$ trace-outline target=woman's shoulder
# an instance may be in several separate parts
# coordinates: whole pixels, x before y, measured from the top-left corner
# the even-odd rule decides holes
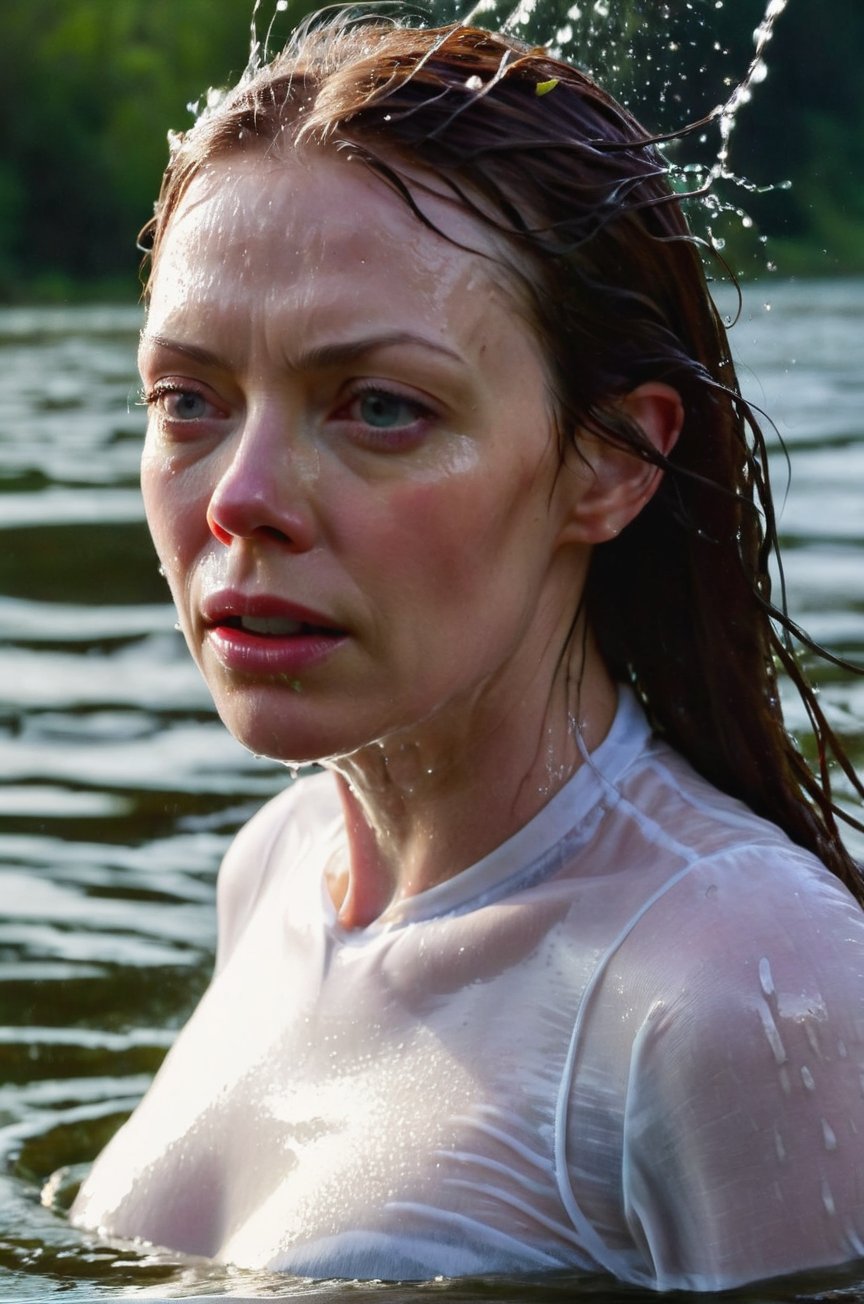
[[[864,1131],[864,912],[842,884],[813,856],[779,839],[776,843],[730,849],[694,866],[643,919],[620,952],[613,979],[633,1001],[625,1129],[628,1221],[650,1247],[659,1288],[725,1289],[746,1280],[854,1257],[864,1241],[864,1204],[859,1181]]]
[[[332,775],[322,772],[299,778],[265,804],[241,827],[228,848],[219,871],[217,894],[219,929],[217,968],[221,966],[277,868],[295,864],[330,839],[341,820],[340,804]]]
[[[700,975],[717,965],[707,988],[716,1000],[729,988],[733,974],[766,972],[772,955],[792,974],[808,970],[821,972],[826,982],[848,962],[858,974],[859,993],[864,993],[864,911],[844,884],[813,854],[792,842],[783,831],[724,798],[719,803],[720,818],[715,820],[708,808],[701,809],[685,842],[684,853],[668,880],[649,897],[628,941],[636,966],[651,967],[653,953],[664,973],[677,973],[692,991]],[[703,824],[701,839],[693,832]]]
[[[617,818],[627,829],[629,846],[645,848],[646,858],[661,858],[670,865],[670,876],[690,879],[689,891],[722,892],[724,904],[733,906],[754,892],[767,903],[773,892],[785,896],[798,892],[827,899],[837,896],[856,910],[856,903],[840,882],[814,854],[798,845],[776,823],[754,812],[743,801],[718,788],[693,768],[689,761],[663,740],[650,736],[619,784]]]
[[[609,884],[627,905],[606,960],[613,980],[642,993],[661,993],[668,1004],[683,1003],[691,1014],[725,1006],[752,1008],[754,996],[781,975],[786,991],[806,980],[843,1006],[854,1004],[864,1014],[864,911],[843,883],[812,853],[794,843],[783,830],[708,782],[668,745],[652,738],[621,780],[619,799],[598,839],[603,866],[611,868]]]
[[[661,1289],[726,1289],[748,1280],[853,1257],[864,1243],[864,1200],[860,1184],[864,1115],[864,912],[845,886],[813,855],[791,842],[784,833],[703,783],[686,780],[681,801],[695,813],[685,815],[670,795],[666,809],[690,829],[665,880],[644,895],[615,940],[586,1016],[581,1045],[584,1064],[614,1063],[622,1089],[625,1221],[650,1264],[651,1284]]]
[[[573,880],[598,879],[610,900],[622,904],[621,935],[641,939],[664,934],[666,925],[680,927],[686,921],[688,936],[703,930],[712,935],[721,919],[742,936],[777,927],[779,918],[809,930],[813,919],[847,915],[864,928],[864,914],[839,880],[810,852],[794,843],[782,829],[703,777],[668,743],[649,732],[644,722],[630,727],[633,738],[622,765],[613,773],[597,768],[598,811],[604,812],[573,862]]]
[[[778,843],[720,853],[707,864],[695,867],[688,901],[683,903],[700,957],[691,957],[701,973],[712,962],[764,994],[775,986],[776,977],[782,974],[787,990],[802,989],[808,984],[842,1003],[855,1002],[864,1015],[864,911],[845,886],[817,858],[791,844]],[[701,911],[694,910],[694,902],[705,902]]]

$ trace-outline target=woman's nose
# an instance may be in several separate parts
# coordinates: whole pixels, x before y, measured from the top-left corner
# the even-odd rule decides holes
[[[318,471],[318,450],[302,447],[299,441],[289,438],[283,423],[274,430],[272,421],[259,420],[254,425],[248,423],[232,451],[231,459],[215,486],[207,507],[207,522],[212,535],[227,547],[236,539],[267,537],[280,541],[295,551],[307,551],[314,546],[316,531],[314,502]]]

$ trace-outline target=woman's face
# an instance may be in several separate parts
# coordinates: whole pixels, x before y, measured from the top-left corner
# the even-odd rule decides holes
[[[142,474],[147,516],[190,649],[230,730],[253,751],[294,762],[348,755],[390,738],[437,733],[441,746],[469,744],[472,729],[492,729],[534,694],[545,701],[577,604],[586,558],[564,539],[567,510],[544,369],[536,340],[518,312],[484,226],[441,196],[422,200],[435,223],[474,253],[425,228],[390,189],[356,161],[311,151],[284,159],[256,157],[216,163],[196,179],[171,221],[156,267],[139,362],[150,411]]]

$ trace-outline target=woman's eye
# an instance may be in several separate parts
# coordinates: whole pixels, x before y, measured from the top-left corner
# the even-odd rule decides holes
[[[421,442],[436,414],[431,406],[418,399],[387,388],[370,385],[356,388],[354,393],[346,398],[335,414],[336,419],[348,423],[353,441],[380,451],[406,451]]]
[[[177,392],[166,397],[166,409],[174,417],[185,420],[191,420],[199,418],[205,414],[207,405],[203,397],[193,391]]]
[[[171,421],[184,422],[199,421],[214,414],[214,405],[205,398],[202,394],[195,390],[172,385],[161,385],[156,387],[144,396],[144,401],[148,406],[157,408],[164,417]]]
[[[356,418],[372,428],[381,429],[394,429],[412,425],[425,412],[420,404],[410,401],[402,396],[384,391],[371,391],[359,396],[352,406],[357,414]]]

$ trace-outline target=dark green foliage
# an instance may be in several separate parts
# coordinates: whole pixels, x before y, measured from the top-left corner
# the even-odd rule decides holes
[[[135,234],[150,214],[166,152],[166,131],[190,124],[189,102],[239,74],[249,57],[251,0],[30,0],[5,12],[0,57],[0,296],[65,293],[74,282],[136,284]],[[793,189],[761,195],[724,194],[744,206],[771,240],[769,252],[783,271],[862,271],[864,265],[864,82],[855,61],[864,46],[864,6],[860,0],[834,0],[828,9],[817,0],[789,0],[768,50],[769,76],[742,111],[733,138],[732,167],[761,186],[789,179]],[[661,0],[608,0],[609,18],[599,20],[594,0],[579,0],[580,16],[567,20],[573,0],[541,0],[525,32],[530,40],[546,41],[570,21],[570,55],[596,73],[654,129],[668,130],[708,111],[729,93],[723,79],[744,72],[752,53],[752,32],[763,13],[763,0]],[[456,0],[437,0],[426,10],[439,20],[455,13]],[[292,23],[316,6],[308,0],[297,0],[288,7]],[[279,45],[288,31],[289,15],[280,14],[272,44]],[[258,32],[263,32],[273,12],[273,0],[263,0]],[[703,150],[710,157],[717,138],[711,135]],[[698,158],[698,141],[687,147]]]
[[[182,129],[193,121],[187,105],[208,89],[236,77],[246,65],[250,46],[251,0],[63,0],[29,0],[5,13],[0,51],[0,122],[4,123],[0,157],[0,294],[23,282],[102,278],[123,275],[133,287],[137,262],[134,237],[149,216],[167,154],[167,129]]]
[[[756,89],[752,103],[743,109],[733,143],[733,163],[737,171],[761,183],[791,180],[790,190],[743,197],[744,205],[770,238],[770,246],[781,273],[808,271],[823,275],[864,271],[864,79],[861,75],[861,55],[864,50],[864,4],[859,0],[835,0],[827,7],[818,0],[790,0],[768,48],[769,77]],[[744,0],[727,0],[720,21],[726,32],[737,26]],[[759,0],[745,0],[752,15],[762,9]]]

